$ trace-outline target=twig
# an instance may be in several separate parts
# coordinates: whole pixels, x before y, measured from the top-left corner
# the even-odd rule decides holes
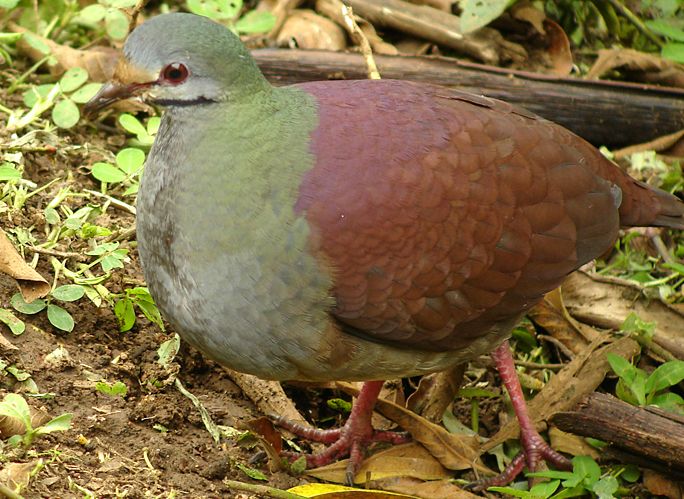
[[[549,342],[556,346],[560,350],[570,359],[574,359],[575,355],[572,351],[567,348],[562,342],[555,338],[551,336],[547,335],[539,335],[538,338]]]
[[[652,33],[633,12],[617,0],[607,0],[613,7],[613,8],[630,21],[635,27],[660,48],[663,46],[663,42]]]
[[[232,480],[224,479],[223,483],[232,489],[255,493],[264,496],[279,499],[305,499],[305,496],[303,496],[289,492],[273,488],[268,486],[256,484],[250,484]]]
[[[24,499],[23,496],[15,492],[5,485],[4,484],[0,484],[0,493],[9,499]]]
[[[525,367],[531,369],[542,369],[559,370],[565,367],[566,364],[554,363],[549,363],[547,364],[527,361],[515,360],[515,365],[518,366]]]
[[[56,257],[61,258],[71,258],[75,259],[79,261],[85,261],[89,259],[86,256],[80,253],[74,252],[67,252],[55,250],[33,246],[25,246],[28,250],[37,253]]]
[[[369,41],[354,19],[352,7],[351,7],[340,2],[340,7],[345,25],[346,28],[352,38],[359,46],[367,66],[368,76],[369,79],[381,79]]]
[[[84,191],[94,196],[102,198],[108,200],[111,204],[128,212],[136,216],[136,211],[135,207],[106,194],[95,191],[89,189],[85,189]]]

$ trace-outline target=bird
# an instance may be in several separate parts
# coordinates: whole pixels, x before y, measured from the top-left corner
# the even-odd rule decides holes
[[[586,141],[559,125],[502,101],[445,87],[395,80],[321,81],[274,87],[264,77],[248,50],[231,31],[207,18],[179,12],[151,17],[130,32],[112,78],[85,107],[90,115],[120,99],[139,98],[163,109],[161,124],[147,159],[137,198],[137,242],[145,279],[160,311],[181,337],[221,365],[265,379],[319,381],[344,380],[365,382],[346,423],[339,429],[311,432],[277,421],[331,446],[306,458],[313,467],[349,454],[347,478],[351,482],[369,443],[382,437],[371,426],[370,416],[384,380],[436,372],[491,353],[520,423],[523,451],[492,484],[507,483],[525,467],[534,472],[544,460],[565,468],[569,461],[549,447],[530,422],[507,339],[520,318],[572,272],[611,249],[621,228],[639,225],[684,229],[684,205],[677,197],[633,179]]]

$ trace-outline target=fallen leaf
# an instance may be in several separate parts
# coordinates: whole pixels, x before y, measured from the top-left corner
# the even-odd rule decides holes
[[[552,20],[548,18],[544,20],[544,25],[546,33],[547,51],[551,64],[551,67],[548,73],[560,76],[566,76],[570,74],[573,68],[574,64],[569,38],[561,26]]]
[[[344,30],[334,22],[307,9],[298,9],[292,11],[285,21],[276,39],[278,46],[290,46],[294,43],[299,49],[314,49],[340,51],[346,47],[346,36]]]
[[[681,482],[677,482],[659,473],[648,469],[643,469],[643,483],[645,488],[654,496],[664,496],[670,499],[682,499],[684,496],[684,484]]]
[[[416,391],[410,395],[405,406],[411,411],[420,415],[429,421],[435,423],[441,422],[444,412],[448,406],[453,400],[460,387],[467,364],[461,364],[445,371],[430,374],[422,377]]]
[[[91,81],[98,82],[105,82],[111,79],[119,57],[119,51],[110,47],[95,46],[85,50],[75,49],[65,45],[61,45],[49,39],[41,37],[14,23],[10,23],[11,31],[22,33],[29,33],[48,47],[57,64],[50,66],[50,72],[55,76],[59,76],[69,69],[75,67],[80,67],[86,70]],[[21,40],[17,43],[18,49],[35,61],[42,59],[46,55],[25,41]]]
[[[365,489],[361,489],[333,484],[317,483],[311,483],[293,487],[287,491],[307,498],[330,499],[393,499],[408,498],[415,499],[415,496],[411,496],[378,490]]]
[[[368,482],[368,486],[385,490],[403,492],[424,499],[476,499],[482,496],[473,494],[460,488],[449,480],[439,480],[426,482],[408,477],[397,477]]]
[[[630,71],[630,78],[638,78],[642,81],[680,87],[684,87],[684,66],[652,54],[648,54],[631,49],[604,49],[599,51],[599,55],[586,76],[587,79],[597,79],[614,69],[621,68]]]
[[[613,353],[629,359],[640,351],[639,344],[631,338],[623,337],[616,339],[607,334],[590,344],[559,372],[553,376],[540,392],[527,404],[532,421],[538,430],[543,430],[545,426],[545,421],[558,412],[569,410],[576,405],[583,396],[593,392],[603,380],[610,367],[606,358],[606,353]],[[483,445],[481,451],[485,452],[509,439],[519,437],[519,427],[517,419],[513,418],[507,423]]]
[[[0,272],[8,275],[16,280],[22,296],[27,303],[33,302],[36,299],[47,295],[50,290],[50,285],[36,270],[29,266],[16,250],[4,231],[0,228]]]
[[[483,474],[493,474],[493,471],[482,464],[477,451],[479,445],[477,436],[454,435],[450,433],[442,427],[430,422],[424,418],[402,407],[387,401],[379,399],[376,403],[376,410],[399,425],[411,434],[412,438],[426,447],[433,456],[447,469],[458,470],[472,468]],[[339,382],[335,385],[344,392],[354,396],[358,396],[359,391],[347,383]]]
[[[660,137],[647,142],[630,146],[619,150],[613,151],[613,155],[616,160],[624,158],[638,152],[641,152],[653,150],[657,152],[663,152],[667,153],[669,149],[679,149],[679,145],[684,144],[684,130],[680,130],[680,131]],[[682,151],[680,155],[684,155],[684,151]],[[680,154],[672,154],[676,156]]]
[[[660,301],[649,299],[636,284],[615,278],[608,278],[579,271],[569,276],[562,286],[564,302],[569,312],[578,320],[605,329],[619,329],[629,314],[633,312],[646,322],[657,322],[653,341],[680,359],[684,359],[684,330],[681,326],[684,318],[684,311]]]
[[[591,457],[594,459],[598,459],[600,455],[596,448],[588,444],[584,438],[561,430],[554,426],[550,426],[548,433],[551,447],[557,451],[566,453],[573,456],[586,455]]]
[[[405,444],[395,445],[388,449],[374,454],[364,460],[354,478],[354,482],[358,484],[363,483],[368,480],[377,480],[389,477],[411,477],[423,480],[434,480],[447,478],[451,476],[449,472],[421,445],[415,442]],[[348,458],[328,465],[306,471],[306,474],[322,480],[338,483],[344,483]]]
[[[31,477],[31,473],[36,467],[41,465],[42,460],[34,460],[24,463],[5,463],[0,471],[0,482],[13,490],[17,488],[24,488],[28,486]]]

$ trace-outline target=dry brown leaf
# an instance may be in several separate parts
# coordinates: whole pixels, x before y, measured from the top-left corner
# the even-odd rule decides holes
[[[407,400],[406,407],[411,411],[434,423],[439,423],[442,419],[444,412],[453,400],[460,387],[467,364],[461,364],[445,371],[430,374],[422,377],[419,383],[418,388]]]
[[[643,484],[646,489],[655,496],[664,496],[670,499],[684,499],[684,483],[673,480],[659,473],[648,469],[643,469]]]
[[[368,486],[389,491],[409,494],[424,499],[475,499],[481,497],[460,488],[449,480],[441,480],[426,482],[411,478],[405,477],[398,477],[368,482]]]
[[[304,49],[314,49],[340,51],[346,47],[346,38],[344,30],[334,22],[307,9],[299,9],[291,12],[283,24],[277,38],[277,45],[282,46],[290,46],[294,41],[297,47]]]
[[[648,299],[637,285],[620,279],[597,276],[583,272],[574,272],[562,285],[564,302],[569,312],[577,319],[585,323],[608,329],[619,329],[629,314],[635,312],[642,320],[657,323],[653,341],[679,359],[684,359],[684,311],[657,300]]]
[[[28,265],[16,250],[4,231],[0,228],[0,272],[8,275],[16,280],[24,300],[29,303],[36,299],[47,295],[50,290],[50,286],[46,280],[34,269]]]
[[[225,370],[233,381],[240,387],[244,394],[252,400],[256,405],[261,413],[266,414],[278,414],[292,421],[308,426],[310,425],[299,412],[283,390],[279,382],[263,380],[251,375],[237,372],[226,368]]]
[[[575,456],[584,455],[592,457],[594,459],[598,459],[600,455],[596,449],[587,443],[585,439],[571,433],[565,432],[554,426],[550,426],[548,433],[551,447],[557,451],[566,453]]]
[[[684,87],[684,66],[652,54],[648,54],[631,49],[604,49],[599,51],[599,56],[587,74],[587,79],[597,79],[616,68],[623,68],[639,75],[643,81],[679,87]],[[631,77],[638,76],[632,73]]]
[[[684,130],[680,130],[680,131],[660,137],[647,142],[630,146],[613,152],[614,158],[617,160],[624,158],[634,153],[654,150],[657,152],[666,152],[671,149],[678,152],[680,148],[680,145],[684,144]],[[679,154],[672,154],[673,156],[684,155],[684,150]]]
[[[541,431],[545,426],[545,421],[558,412],[569,410],[576,405],[583,396],[593,392],[602,381],[610,368],[606,358],[606,353],[612,353],[629,359],[641,350],[638,343],[630,338],[623,337],[616,340],[608,335],[605,335],[585,347],[583,351],[564,368],[551,378],[545,386],[528,404],[530,416],[537,429]],[[482,452],[486,452],[509,439],[519,437],[519,427],[516,419],[512,419],[507,423],[490,439],[482,447]]]
[[[571,73],[574,63],[570,46],[570,42],[566,34],[560,25],[550,19],[544,19],[544,25],[546,33],[547,53],[551,62],[551,67],[548,73],[560,76],[566,76]]]
[[[407,409],[386,401],[379,399],[376,403],[375,409],[410,433],[413,439],[425,446],[434,457],[445,467],[452,470],[459,470],[472,468],[483,474],[494,474],[491,470],[482,464],[476,450],[479,446],[478,437],[452,434],[442,427],[430,422]],[[343,391],[354,396],[358,396],[358,390],[347,383],[339,382],[335,385]]]
[[[26,429],[24,423],[21,419],[10,416],[0,416],[0,435],[4,439],[14,435],[20,435],[25,433]],[[49,415],[46,411],[29,406],[29,410],[32,428],[36,428],[43,425],[51,419]]]
[[[31,477],[31,473],[43,460],[34,460],[24,463],[12,463],[4,464],[2,469],[0,471],[0,482],[13,490],[19,487],[24,488],[28,486]]]
[[[542,35],[546,34],[544,23],[546,19],[546,15],[543,10],[538,9],[531,3],[525,1],[516,3],[509,11],[510,13],[515,19],[526,22],[532,25],[537,32]]]
[[[65,45],[61,45],[51,40],[32,33],[32,35],[40,40],[49,47],[53,56],[58,63],[49,67],[51,74],[58,76],[73,67],[80,67],[87,71],[91,80],[97,82],[105,82],[111,79],[119,56],[119,51],[113,48],[97,46],[84,50],[75,49]],[[45,55],[24,41],[20,40],[16,45],[21,51],[35,61],[42,59]],[[13,23],[9,25],[13,31],[23,33],[29,31],[20,26]]]
[[[364,483],[368,480],[378,480],[389,477],[411,477],[422,480],[435,480],[449,478],[450,474],[425,448],[416,442],[412,442],[407,444],[395,445],[388,449],[377,453],[365,459],[354,478],[356,484]],[[328,465],[307,471],[307,475],[323,480],[336,483],[344,483],[348,458]]]

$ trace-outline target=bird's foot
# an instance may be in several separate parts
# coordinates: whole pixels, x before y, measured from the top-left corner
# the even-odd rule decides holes
[[[476,481],[469,484],[468,489],[476,491],[483,491],[490,487],[506,485],[510,483],[522,472],[526,464],[528,471],[539,471],[541,460],[549,463],[562,470],[571,470],[572,466],[571,462],[553,449],[543,440],[536,431],[530,434],[521,435],[521,440],[524,450],[518,454],[504,470],[503,472],[493,477]]]
[[[353,485],[354,477],[364,459],[365,451],[370,444],[377,442],[388,442],[394,444],[404,443],[410,440],[409,434],[405,432],[377,431],[372,428],[371,421],[372,410],[382,385],[382,381],[372,381],[364,384],[360,394],[353,406],[352,411],[345,425],[339,429],[325,430],[310,428],[288,420],[280,416],[274,418],[276,424],[305,439],[330,445],[326,449],[318,453],[305,455],[308,467],[319,467],[330,463],[346,456],[350,456],[345,475],[345,480],[348,485]],[[300,457],[298,453],[284,452],[285,457],[295,459]]]
[[[352,486],[354,477],[365,457],[365,451],[372,443],[381,442],[388,442],[392,444],[398,444],[410,441],[410,435],[405,432],[379,431],[373,430],[370,423],[350,417],[342,428],[330,430],[323,430],[311,428],[292,422],[281,417],[277,417],[275,421],[278,425],[307,440],[328,444],[330,445],[321,452],[304,455],[307,463],[307,469],[326,465],[349,455],[349,461],[345,475],[347,484]],[[299,458],[300,454],[293,452],[282,452],[284,456],[293,459]]]
[[[491,353],[501,379],[506,387],[520,427],[520,438],[523,450],[506,468],[502,473],[492,478],[478,481],[471,484],[469,488],[476,490],[483,490],[488,487],[505,485],[513,481],[526,465],[529,471],[538,471],[540,461],[544,460],[559,468],[568,470],[572,468],[570,461],[550,447],[542,438],[537,431],[529,414],[521,387],[515,369],[514,361],[507,340]]]

